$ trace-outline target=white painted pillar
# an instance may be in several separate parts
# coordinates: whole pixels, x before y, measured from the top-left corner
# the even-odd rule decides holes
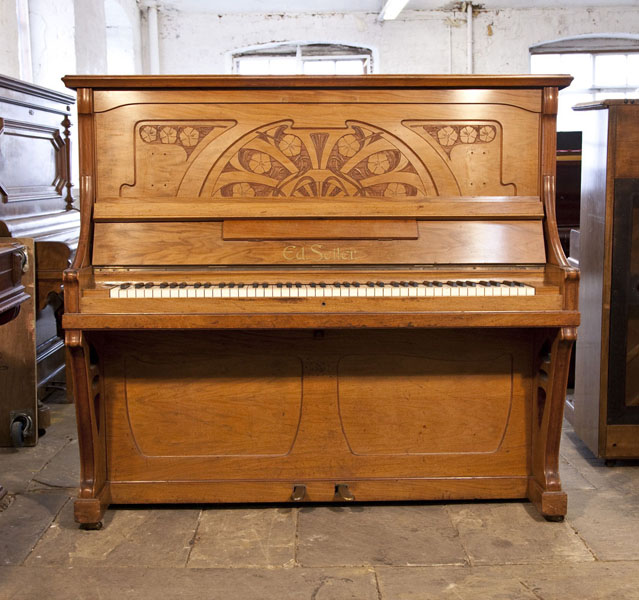
[[[473,7],[472,2],[467,2],[466,6],[467,36],[467,73],[472,75],[473,71]]]
[[[149,3],[147,9],[147,25],[148,41],[149,73],[152,74],[160,74],[159,36],[158,19],[158,9],[156,3]]]

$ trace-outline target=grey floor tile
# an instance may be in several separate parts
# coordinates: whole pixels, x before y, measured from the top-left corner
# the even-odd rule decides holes
[[[376,567],[382,600],[637,600],[639,596],[639,570],[633,562],[604,563],[600,562],[585,562],[557,565],[515,565],[464,567],[430,567],[398,568]]]
[[[567,431],[564,435],[564,441],[561,446],[561,457],[576,468],[583,477],[598,489],[609,489],[614,488],[620,491],[634,493],[639,493],[639,461],[618,461],[612,466],[606,466],[604,459],[596,458],[574,432]]]
[[[464,564],[467,558],[444,507],[440,505],[378,505],[335,507],[309,507],[300,509],[298,528],[298,562],[303,566],[411,565]]]
[[[291,508],[224,508],[220,509],[208,509],[203,511],[195,540],[188,563],[189,567],[255,567],[292,566],[295,559],[295,545],[297,509]]]
[[[547,563],[555,561],[590,561],[594,558],[585,545],[566,522],[561,523],[547,522],[537,514],[531,504],[519,503],[481,503],[465,505],[452,505],[448,507],[453,522],[458,529],[461,541],[468,554],[473,565],[492,564]]]
[[[183,567],[189,554],[200,511],[198,508],[161,508],[147,507],[109,510],[105,516],[103,529],[99,531],[87,531],[79,529],[73,518],[73,502],[69,502],[29,556],[26,564],[33,566],[83,566],[104,567],[129,566]]]
[[[78,488],[80,479],[80,464],[78,444],[77,440],[73,440],[64,447],[46,464],[42,470],[35,474],[29,486],[28,491],[32,491],[38,489],[46,489],[52,487],[56,487],[74,490]]]
[[[560,476],[562,485],[562,489],[566,491],[588,489],[595,489],[595,486],[584,477],[575,466],[574,466],[561,456],[560,461]]]
[[[36,446],[17,449],[11,448],[0,448],[0,482],[9,493],[17,494],[25,492],[34,476],[42,470],[54,457],[57,453],[73,440],[77,439],[77,435],[75,423],[75,405],[63,404],[51,405],[52,424]]]
[[[113,568],[96,569],[89,568],[0,567],[0,598],[15,600],[32,600],[37,597],[52,600],[127,600],[155,600],[161,598],[186,600],[378,600],[375,575],[370,569],[187,569]]]
[[[56,515],[68,499],[67,494],[55,493],[35,493],[24,495],[18,495],[6,510],[0,513],[0,565],[20,565],[27,557],[41,537],[53,521]]]
[[[596,491],[573,491],[569,498],[568,521],[600,560],[639,560],[639,494],[628,494],[613,490],[598,490]]]
[[[515,575],[511,575],[507,567],[447,567],[376,567],[382,600],[541,600]]]

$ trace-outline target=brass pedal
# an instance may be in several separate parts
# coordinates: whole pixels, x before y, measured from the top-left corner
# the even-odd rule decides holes
[[[292,492],[290,497],[291,501],[295,502],[299,502],[303,501],[306,495],[306,485],[295,485]]]
[[[354,495],[349,489],[348,484],[337,484],[335,487],[335,494],[338,499],[344,501],[354,501],[355,499]]]

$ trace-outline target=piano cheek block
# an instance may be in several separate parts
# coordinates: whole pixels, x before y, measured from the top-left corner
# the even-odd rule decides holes
[[[564,260],[554,219],[554,177],[554,134],[557,90],[570,82],[563,76],[372,76],[343,78],[133,77],[69,76],[64,81],[79,92],[82,230],[73,268],[65,274],[65,329],[77,406],[82,478],[75,520],[96,529],[110,503],[349,502],[529,497],[547,518],[562,518],[567,503],[558,474],[558,448],[567,369],[576,326],[578,277]],[[512,173],[513,181],[502,185],[502,172]]]

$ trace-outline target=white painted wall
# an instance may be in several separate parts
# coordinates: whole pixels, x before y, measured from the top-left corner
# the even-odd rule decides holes
[[[20,68],[18,46],[18,26],[16,5],[14,1],[1,1],[0,4],[0,37],[0,73],[4,75],[16,78],[20,78]]]
[[[33,83],[58,90],[66,90],[60,79],[66,72],[74,72],[76,68],[76,49],[74,43],[74,0],[29,0],[29,17],[31,33],[31,49],[33,73]]]
[[[76,72],[86,74],[107,73],[106,42],[106,24],[104,0],[75,0],[75,38],[76,60]]]
[[[340,43],[371,47],[374,51],[375,71],[381,73],[464,73],[466,69],[466,15],[452,11],[408,11],[395,21],[379,23],[375,13],[322,14],[241,14],[185,13],[173,10],[162,10],[159,15],[161,73],[229,73],[231,69],[231,53],[236,50],[262,44],[283,41],[302,41]],[[535,43],[588,33],[639,33],[639,5],[635,7],[519,9],[507,9],[477,12],[474,23],[474,64],[476,73],[525,73],[529,71],[528,47]]]

